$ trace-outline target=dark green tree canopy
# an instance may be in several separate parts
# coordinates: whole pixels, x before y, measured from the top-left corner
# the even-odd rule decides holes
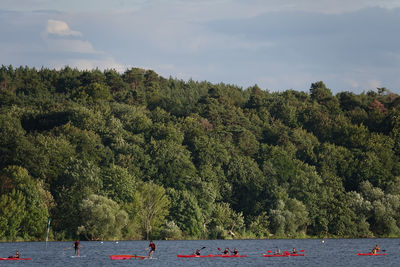
[[[400,236],[400,96],[386,87],[361,93],[341,92],[335,95],[321,80],[311,84],[309,92],[289,91],[271,92],[256,85],[246,88],[228,84],[164,78],[153,71],[134,67],[120,73],[112,69],[102,71],[98,69],[82,71],[68,67],[59,69],[0,66],[0,240],[43,240],[47,218],[52,217],[51,238],[60,240],[73,238],[94,239],[191,238],[248,238],[324,236],[357,237]]]

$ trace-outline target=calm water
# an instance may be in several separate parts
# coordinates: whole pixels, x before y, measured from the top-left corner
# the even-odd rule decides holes
[[[18,248],[22,257],[32,257],[32,261],[0,261],[0,266],[131,266],[135,265],[140,266],[244,266],[348,266],[400,266],[400,239],[326,239],[324,244],[320,239],[312,240],[307,239],[303,240],[228,240],[176,241],[155,241],[158,248],[154,255],[156,259],[148,260],[110,260],[108,255],[117,254],[127,254],[146,255],[147,241],[93,242],[81,242],[80,258],[70,258],[74,253],[71,242],[49,242],[46,247],[46,242],[0,243],[0,257],[6,257],[14,253]],[[177,258],[176,254],[192,254],[196,248],[207,247],[202,250],[202,254],[218,254],[217,248],[238,248],[240,254],[246,254],[249,258]],[[268,250],[276,250],[277,246],[282,250],[289,250],[294,247],[298,250],[305,249],[306,257],[265,258],[261,255]],[[386,250],[387,256],[356,256],[356,252],[369,252],[375,244]]]

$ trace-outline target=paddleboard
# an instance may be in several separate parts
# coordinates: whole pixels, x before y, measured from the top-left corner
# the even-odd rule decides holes
[[[147,258],[147,256],[143,256],[129,255],[111,255],[109,256],[111,260],[121,260],[138,259],[143,259]]]

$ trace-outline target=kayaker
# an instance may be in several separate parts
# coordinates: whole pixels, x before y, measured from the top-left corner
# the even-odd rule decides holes
[[[200,249],[196,249],[195,253],[193,254],[200,256]]]
[[[224,252],[223,250],[223,255],[229,255],[229,248],[225,248]]]
[[[75,256],[79,256],[79,249],[80,245],[79,240],[76,240],[73,245],[75,252],[74,256],[75,254]]]
[[[297,252],[297,251],[294,247],[292,250],[292,254],[296,254]]]
[[[277,252],[276,250],[275,255],[280,255],[281,253],[281,252],[280,248],[277,248]]]
[[[10,256],[7,258],[20,258],[20,255],[18,250],[17,249],[15,255]]]
[[[372,249],[372,253],[374,254],[378,254],[376,253],[380,251],[380,249],[378,245],[377,245]]]
[[[149,254],[149,258],[152,258],[153,253],[156,251],[156,247],[155,243],[151,240],[150,241],[149,246],[148,248],[150,249]]]
[[[238,255],[238,250],[235,248],[234,247],[233,254],[234,255]]]

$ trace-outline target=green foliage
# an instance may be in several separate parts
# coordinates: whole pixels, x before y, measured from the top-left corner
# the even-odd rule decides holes
[[[222,203],[216,203],[212,212],[211,216],[211,220],[209,224],[209,237],[213,239],[223,239],[234,238],[236,235],[241,234],[244,229],[244,218],[242,212],[236,212],[232,209],[228,203],[220,202]]]
[[[386,194],[381,188],[373,187],[371,183],[367,182],[363,182],[361,185],[361,191],[363,196],[366,200],[371,206],[369,216],[370,214],[369,220],[377,234],[387,236],[397,236],[400,232],[400,223],[399,219],[400,211],[400,195],[396,194]]]
[[[56,230],[67,229],[70,235],[75,235],[77,228],[80,224],[79,213],[79,206],[83,200],[92,194],[99,194],[102,187],[102,182],[100,178],[100,169],[91,162],[79,160],[72,160],[64,171],[59,175],[58,180],[54,183],[52,191],[57,205],[54,216],[53,225]]]
[[[251,218],[250,219],[249,227],[249,231],[254,234],[257,238],[267,238],[269,235],[269,224],[270,226],[269,218],[266,212],[262,212],[261,214],[255,217]]]
[[[118,203],[131,202],[133,201],[133,197],[137,186],[137,179],[129,173],[126,169],[116,165],[112,165],[108,168],[103,169],[101,174],[104,194],[110,198]]]
[[[28,173],[26,169],[16,166],[9,166],[1,171],[0,175],[3,179],[2,186],[2,193],[5,196],[9,195],[8,200],[5,197],[4,201],[11,201],[10,206],[13,201],[16,207],[12,209],[16,214],[15,220],[19,221],[19,214],[23,214],[22,220],[18,226],[18,232],[22,237],[29,238],[40,238],[43,234],[45,229],[45,225],[49,214],[46,206],[42,198],[40,184],[33,180],[31,176]],[[10,237],[15,237],[14,232],[10,232]],[[22,208],[22,210],[14,209],[16,208]]]
[[[398,206],[400,190],[400,97],[386,88],[360,93],[342,92],[336,95],[321,81],[312,83],[308,93],[289,90],[271,93],[255,85],[246,89],[229,84],[166,79],[151,70],[132,68],[121,74],[114,70],[80,70],[67,67],[57,70],[24,67],[0,66],[0,238],[6,240],[21,238],[28,240],[43,239],[47,218],[53,217],[52,232],[56,238],[75,238],[79,227],[81,236],[88,239],[205,238],[267,237],[271,234],[294,237],[308,235],[352,237],[400,236],[400,211]],[[124,225],[113,231],[93,225],[101,220],[106,225],[113,223],[104,219],[100,207],[115,207],[120,206],[128,215]],[[85,224],[79,219],[83,210],[86,215]],[[89,206],[96,207],[96,213],[90,214]],[[93,194],[102,200],[91,200]]]
[[[0,225],[1,223],[0,237],[5,237],[11,240],[15,240],[15,239],[20,233],[20,227],[23,220],[26,215],[25,206],[25,199],[23,195],[20,191],[13,189],[10,193],[2,194],[0,200]]]
[[[181,230],[177,224],[176,225],[174,221],[168,221],[163,228],[162,232],[161,233],[161,238],[167,240],[177,240],[182,239],[183,235],[182,231]]]
[[[262,191],[265,180],[257,164],[250,157],[234,157],[228,165],[227,177],[232,185],[232,195],[230,196],[230,200],[234,209],[242,211],[246,215],[252,215],[259,214],[261,211],[258,203],[263,197]]]
[[[305,206],[302,202],[295,199],[287,199],[286,202],[279,200],[276,209],[270,210],[270,223],[271,231],[275,234],[279,236],[287,235],[292,236],[299,232],[304,234],[308,223],[309,222],[307,210]]]
[[[151,182],[141,184],[135,194],[134,199],[134,213],[138,220],[140,224],[140,229],[143,234],[143,236],[147,239],[159,236],[160,232],[160,228],[169,212],[168,209],[170,205],[170,201],[168,197],[165,192],[164,188],[155,184]]]
[[[173,140],[165,139],[159,141],[152,139],[150,142],[150,151],[151,161],[157,170],[154,174],[154,181],[163,185],[166,187],[173,187],[180,189],[189,188],[196,185],[192,182],[197,176],[195,167],[192,162],[190,156],[190,152],[183,146]]]
[[[124,211],[120,209],[117,203],[105,197],[104,197],[93,194],[86,199],[84,199],[80,205],[79,210],[80,220],[82,225],[78,227],[77,233],[89,240],[98,240],[117,239],[121,238],[121,229],[127,224],[128,214]]]
[[[3,168],[11,164],[17,162],[21,162],[20,153],[24,146],[28,144],[25,136],[26,132],[22,127],[20,119],[10,109],[7,113],[0,113],[0,166]]]
[[[202,211],[199,206],[195,197],[195,195],[191,194],[187,191],[176,191],[172,189],[168,192],[169,199],[173,199],[173,202],[171,202],[170,209],[169,214],[170,212],[171,219],[175,219],[177,225],[184,233],[190,237],[195,238],[201,237],[204,231],[203,226],[204,222],[202,214]]]

